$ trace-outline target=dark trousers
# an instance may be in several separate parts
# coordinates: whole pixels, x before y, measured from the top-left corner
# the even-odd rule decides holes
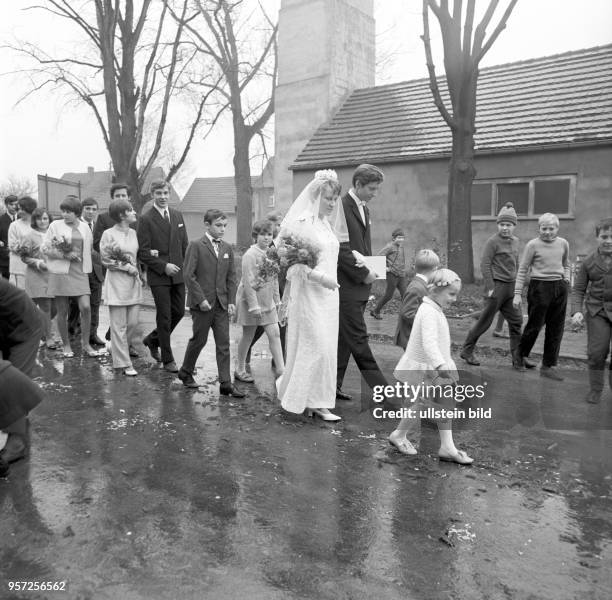
[[[529,285],[527,297],[528,303],[528,321],[524,329],[519,345],[519,356],[528,357],[541,329],[545,326],[544,351],[542,361],[543,367],[554,367],[557,363],[560,347],[564,330],[568,293],[568,283],[563,280],[545,281],[532,279]]]
[[[39,347],[40,342],[42,335],[42,328],[38,328],[36,331],[28,340],[15,345],[11,346],[8,352],[8,356],[4,356],[4,360],[9,360],[13,366],[25,374],[30,377],[34,366]]]
[[[90,321],[91,325],[90,330],[90,338],[96,337],[99,324],[99,311],[101,302],[102,288],[102,283],[93,272],[89,274],[90,294],[91,319]]]
[[[156,309],[156,329],[151,332],[147,337],[150,343],[155,346],[160,346],[162,362],[166,364],[174,361],[171,345],[171,334],[184,315],[185,309],[185,287],[183,283],[167,285],[151,286],[151,290]]]
[[[246,358],[246,364],[250,363],[251,357],[251,351],[256,342],[258,341],[265,332],[265,328],[261,326],[257,326],[253,339],[247,353]],[[283,358],[286,358],[286,349],[285,344],[286,330],[286,326],[282,326],[284,327],[279,327],[281,346],[283,355]]]
[[[373,313],[379,314],[382,309],[393,297],[395,290],[398,289],[400,293],[400,299],[405,295],[407,285],[405,277],[396,275],[390,272],[386,272],[386,289],[383,297],[378,302],[374,309]]]
[[[508,323],[510,339],[510,347],[513,357],[520,342],[522,322],[522,315],[520,310],[514,308],[512,304],[514,292],[514,282],[504,282],[496,280],[494,283],[494,290],[492,296],[484,299],[484,306],[479,318],[475,325],[470,329],[463,346],[463,352],[471,354],[480,336],[484,334],[490,327],[498,311],[501,313]]]
[[[387,381],[380,370],[369,346],[367,330],[364,318],[364,313],[367,301],[341,301],[339,308],[339,332],[337,358],[337,390],[341,388],[350,357],[352,355],[364,379],[371,388],[377,385],[387,385]]]
[[[590,390],[597,392],[602,392],[604,384],[604,375],[605,363],[611,349],[612,333],[612,321],[602,309],[600,312],[593,316],[587,313],[586,318],[587,334],[588,338],[587,347],[587,360],[589,371]],[[609,375],[610,385],[612,388],[612,362],[609,368]]]
[[[10,274],[9,267],[7,266],[5,267],[0,267],[0,276],[5,279],[9,280],[10,278]]]
[[[229,320],[228,312],[216,301],[211,311],[203,311],[195,309],[191,309],[192,321],[192,335],[186,348],[182,370],[192,374],[195,372],[195,365],[200,353],[207,341],[209,330],[212,328],[216,349],[216,360],[218,369],[219,379],[221,386],[231,384],[230,369],[230,353]]]

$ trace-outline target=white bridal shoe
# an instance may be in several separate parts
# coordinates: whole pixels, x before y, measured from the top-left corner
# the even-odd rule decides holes
[[[341,420],[341,417],[332,413],[326,408],[320,408],[318,409],[312,408],[310,409],[306,409],[306,416],[313,417],[317,416],[325,421],[337,421]]]

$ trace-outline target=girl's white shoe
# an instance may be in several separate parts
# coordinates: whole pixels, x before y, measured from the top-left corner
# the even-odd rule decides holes
[[[341,417],[332,413],[326,408],[321,408],[317,409],[314,408],[305,410],[308,417],[313,417],[317,416],[323,420],[328,421],[337,421],[341,420]]]

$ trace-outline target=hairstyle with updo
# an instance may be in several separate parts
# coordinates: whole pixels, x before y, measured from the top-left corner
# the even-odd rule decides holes
[[[68,195],[62,202],[59,207],[61,211],[70,212],[74,213],[78,217],[80,217],[82,213],[82,207],[80,202],[77,196],[73,195]]]
[[[25,196],[20,198],[18,202],[19,208],[23,211],[31,215],[37,206],[37,201],[29,196]]]
[[[133,208],[130,202],[126,200],[121,199],[119,200],[112,200],[109,205],[108,212],[109,215],[116,223],[120,223],[125,216],[125,214]]]
[[[458,274],[447,268],[441,268],[435,271],[434,271],[427,286],[430,293],[437,292],[455,283],[461,284],[461,280]]]

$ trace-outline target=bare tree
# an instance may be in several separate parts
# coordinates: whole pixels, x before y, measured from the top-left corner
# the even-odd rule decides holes
[[[265,141],[263,131],[274,111],[274,92],[277,69],[277,24],[270,19],[259,1],[257,9],[249,10],[256,5],[238,0],[193,0],[196,11],[188,16],[174,14],[178,22],[188,30],[198,51],[215,65],[217,74],[215,83],[200,82],[204,89],[220,96],[220,113],[229,108],[232,116],[234,147],[234,175],[237,199],[237,239],[239,247],[247,247],[251,241],[252,195],[250,158],[250,145],[255,137],[260,137],[265,152]],[[262,98],[262,86],[267,90]]]
[[[508,0],[505,10],[488,38],[487,32],[500,0],[490,0],[482,18],[474,30],[475,0],[468,0],[464,11],[462,0],[454,0],[451,14],[448,0],[423,0],[422,7],[424,32],[422,38],[424,43],[431,90],[435,104],[452,132],[452,152],[449,171],[448,196],[448,266],[456,271],[464,281],[470,282],[474,281],[471,218],[471,186],[476,173],[474,165],[474,139],[477,104],[476,99],[479,63],[503,30],[518,0]],[[429,29],[429,16],[430,10],[437,19],[442,36],[446,82],[450,99],[450,108],[446,105],[442,97],[433,62]]]
[[[26,177],[20,177],[11,173],[4,181],[0,182],[0,199],[4,199],[7,195],[14,195],[18,197],[29,196],[35,195],[37,192],[37,187],[35,183]]]
[[[150,0],[94,0],[78,3],[73,0],[43,0],[43,4],[25,9],[43,11],[52,17],[66,20],[81,34],[83,42],[65,56],[52,56],[34,43],[25,41],[9,47],[22,55],[32,65],[22,69],[30,75],[32,86],[22,100],[31,94],[47,88],[68,90],[69,97],[83,103],[90,108],[98,124],[113,165],[115,180],[128,183],[134,190],[134,203],[140,208],[143,182],[158,158],[164,139],[171,103],[177,99],[181,79],[195,52],[190,52],[182,45],[184,28],[181,20],[176,21],[168,17],[169,9],[177,10],[184,17],[190,0],[162,0],[154,3]],[[199,125],[208,97],[204,93],[196,106],[179,155],[168,171],[168,181],[184,162]],[[143,156],[143,141],[148,126],[153,140]]]

